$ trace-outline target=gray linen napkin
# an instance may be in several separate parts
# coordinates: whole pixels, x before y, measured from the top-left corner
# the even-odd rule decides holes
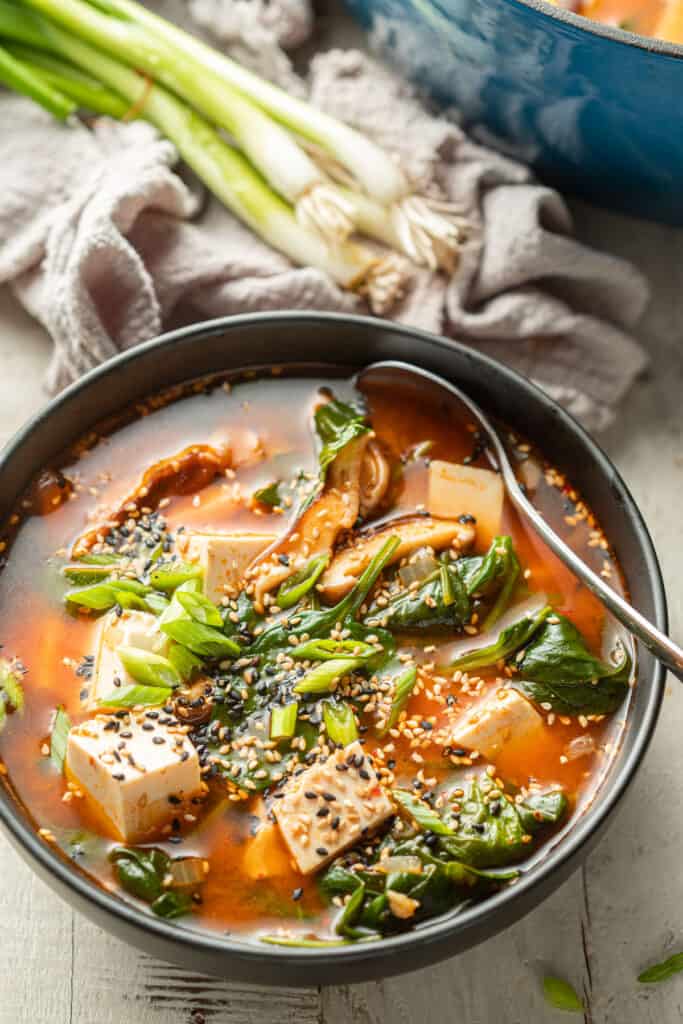
[[[409,175],[425,190],[440,192],[464,206],[473,229],[453,279],[420,270],[394,316],[398,321],[449,335],[497,357],[536,380],[591,428],[603,428],[647,360],[630,333],[648,301],[648,285],[633,265],[582,246],[573,238],[570,215],[559,194],[536,183],[527,168],[471,141],[452,120],[429,113],[409,84],[362,53],[333,51],[314,56],[306,84],[295,73],[282,47],[300,43],[311,31],[311,16],[305,0],[208,0],[164,0],[156,9],[186,23],[234,56],[293,92],[308,93],[314,103],[360,128],[398,156]],[[295,309],[366,311],[361,299],[342,291],[320,271],[292,267],[213,200],[204,204],[202,190],[173,170],[178,154],[145,123],[118,124],[100,117],[89,128],[77,121],[63,126],[25,100],[3,94],[0,98],[0,284],[8,281],[26,309],[43,323],[55,342],[46,386],[53,392],[110,356],[181,322],[254,310]]]

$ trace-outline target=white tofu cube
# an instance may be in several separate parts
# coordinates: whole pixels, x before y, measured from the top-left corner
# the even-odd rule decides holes
[[[494,760],[506,744],[532,741],[544,727],[544,719],[528,700],[513,689],[502,687],[488,695],[474,708],[457,721],[451,740],[452,747],[478,752],[489,760]]]
[[[160,710],[155,718],[144,712],[132,712],[126,716],[100,715],[71,729],[68,737],[65,768],[68,779],[82,789],[93,810],[114,837],[125,842],[144,840],[157,834],[182,812],[189,799],[202,791],[197,751],[187,737],[182,726]]]
[[[166,654],[169,644],[168,638],[159,630],[155,616],[146,612],[125,610],[120,617],[112,612],[105,616],[99,621],[96,632],[96,644],[92,679],[87,702],[88,706],[95,707],[102,698],[111,694],[115,688],[114,678],[119,679],[122,686],[134,683],[115,652],[119,646],[129,646],[146,650],[162,655]]]
[[[193,532],[187,534],[183,554],[188,560],[199,562],[203,572],[203,588],[205,596],[218,605],[224,596],[233,596],[240,590],[246,571],[258,556],[277,539],[277,534],[240,532],[230,533],[209,533]]]
[[[313,765],[294,778],[286,788],[284,798],[274,801],[272,809],[286,844],[302,874],[310,874],[328,862],[394,813],[395,809],[388,795],[378,779],[372,759],[357,741],[348,746],[337,750],[322,762]]]
[[[504,493],[503,481],[500,474],[485,469],[433,459],[429,467],[428,494],[427,508],[431,515],[441,518],[453,519],[464,514],[472,515],[476,521],[477,542],[480,547],[486,547],[501,530]]]

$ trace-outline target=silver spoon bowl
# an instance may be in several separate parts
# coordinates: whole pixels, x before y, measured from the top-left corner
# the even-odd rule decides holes
[[[397,383],[402,379],[407,382],[426,382],[434,388],[440,389],[461,405],[476,423],[486,443],[486,452],[492,464],[501,474],[507,494],[517,511],[568,569],[598,598],[625,629],[644,644],[661,663],[683,682],[683,650],[669,637],[658,629],[586,564],[582,559],[549,525],[524,492],[517,479],[504,445],[497,431],[481,408],[456,386],[437,375],[403,362],[388,360],[373,363],[361,370],[356,378],[357,383],[365,385],[372,382],[386,384]]]

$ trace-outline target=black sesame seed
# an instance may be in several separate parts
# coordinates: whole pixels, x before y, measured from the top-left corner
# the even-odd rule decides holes
[[[316,848],[316,851],[315,851],[318,856],[324,857],[328,856],[328,852],[327,848],[321,846],[321,847]]]
[[[292,892],[292,900],[296,901],[300,900],[303,894],[303,888],[297,886]]]
[[[166,742],[164,737],[160,736],[155,736],[152,738],[152,742],[158,745],[164,744]]]

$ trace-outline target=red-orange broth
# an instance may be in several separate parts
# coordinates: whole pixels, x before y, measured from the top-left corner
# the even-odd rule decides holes
[[[349,381],[311,376],[289,376],[283,373],[204,381],[145,403],[78,443],[64,458],[60,469],[74,486],[70,499],[48,474],[28,495],[7,528],[6,564],[0,574],[0,607],[3,653],[26,666],[24,711],[8,714],[0,742],[4,778],[42,836],[100,884],[132,900],[121,889],[106,854],[119,843],[86,799],[69,799],[66,780],[49,758],[49,733],[56,706],[62,704],[75,724],[94,714],[83,707],[84,680],[74,670],[92,650],[96,617],[67,612],[62,597],[68,586],[60,574],[73,541],[128,495],[148,466],[193,444],[231,445],[233,471],[219,476],[195,494],[172,498],[162,511],[169,528],[283,532],[292,520],[293,510],[272,511],[250,499],[254,491],[297,470],[317,474],[317,453],[310,415],[324,387],[345,401],[354,395]],[[260,798],[230,802],[224,781],[212,778],[207,797],[173,837],[156,836],[149,842],[174,857],[197,855],[209,861],[207,879],[197,888],[192,910],[177,925],[257,936],[274,932],[325,939],[333,936],[338,906],[321,897],[316,876],[302,876],[293,866],[280,840],[277,877],[248,878],[244,869],[245,853],[263,812]],[[448,407],[383,390],[366,393],[368,418],[392,465],[392,501],[375,517],[382,521],[419,510],[425,503],[429,460],[438,459],[459,463],[475,454],[474,465],[488,467],[469,428],[455,420]],[[561,829],[591,796],[607,766],[625,716],[626,699],[618,711],[596,722],[556,716],[533,744],[503,746],[491,774],[513,787],[562,786],[571,807]],[[608,575],[619,586],[619,570],[592,516],[563,477],[543,463],[541,455],[511,435],[510,448],[537,507],[594,569]],[[543,592],[580,629],[593,653],[605,649],[603,608],[522,525],[506,500],[501,532],[510,535],[526,577],[521,583],[528,592]],[[395,782],[409,788],[418,771],[451,785],[489,762],[454,767],[435,745],[420,745],[420,764],[411,757],[415,750],[404,736],[392,741]],[[409,718],[431,717],[437,730],[445,708],[427,697],[427,686],[406,705]],[[443,634],[404,641],[423,663],[438,663],[438,647],[454,638]],[[441,695],[453,695],[463,713],[481,696],[462,693],[462,684],[435,668],[431,674],[449,678],[441,684]],[[568,759],[571,742],[587,734],[594,738],[595,752]],[[363,738],[367,752],[383,744],[370,724]],[[482,672],[488,690],[500,673],[496,670]],[[544,838],[556,842],[557,828]],[[432,442],[421,455],[421,443]]]

